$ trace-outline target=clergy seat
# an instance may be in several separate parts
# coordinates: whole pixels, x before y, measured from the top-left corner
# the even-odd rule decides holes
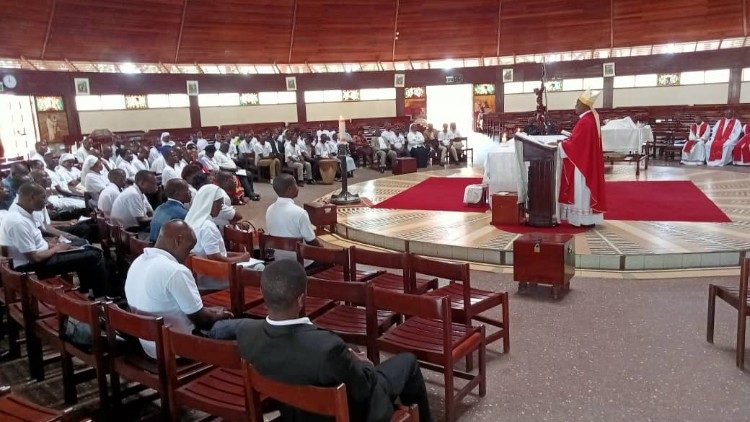
[[[707,341],[713,344],[714,334],[715,306],[717,297],[718,297],[737,310],[736,351],[736,366],[744,370],[745,350],[745,334],[747,322],[747,317],[750,316],[750,295],[748,289],[750,274],[750,258],[744,258],[741,265],[739,284],[735,286],[726,286],[709,284],[707,327]]]

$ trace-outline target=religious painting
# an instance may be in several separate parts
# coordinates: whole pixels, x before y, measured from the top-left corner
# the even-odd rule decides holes
[[[603,76],[606,77],[612,77],[616,76],[615,71],[615,63],[611,62],[607,63],[603,63]]]
[[[76,95],[90,95],[90,87],[88,78],[74,78],[75,91]]]
[[[657,74],[657,86],[673,86],[680,85],[680,73],[668,73],[664,74]]]
[[[37,114],[37,119],[40,139],[45,140],[52,143],[57,142],[63,142],[65,138],[69,135],[67,116],[64,110],[64,106],[62,97],[50,96],[39,96],[35,98]]]
[[[426,118],[426,108],[427,104],[426,99],[426,87],[407,87],[405,90],[405,114],[411,117],[412,121],[420,118]]]
[[[360,91],[358,90],[343,90],[342,93],[342,97],[343,101],[360,101]]]
[[[187,90],[187,94],[190,96],[198,96],[199,94],[199,88],[198,81],[193,81],[187,80],[189,81],[186,81]]]
[[[260,103],[259,98],[259,94],[257,93],[241,93],[239,98],[241,107],[242,106],[257,105]]]
[[[505,68],[507,69],[502,69],[502,80],[504,83],[508,83],[513,82],[514,78],[513,69],[511,68]]]
[[[473,122],[474,130],[481,130],[483,126],[483,121],[486,114],[495,112],[495,84],[473,84]]]
[[[286,84],[286,90],[289,91],[296,91],[297,89],[296,77],[292,76],[285,78]]]
[[[405,85],[405,74],[397,73],[398,74],[394,74],[394,87],[399,88],[403,88]]]
[[[125,105],[126,109],[134,110],[135,109],[147,109],[148,107],[147,99],[146,95],[125,95]]]

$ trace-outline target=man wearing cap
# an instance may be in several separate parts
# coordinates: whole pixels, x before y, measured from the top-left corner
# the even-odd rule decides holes
[[[559,153],[562,160],[559,197],[560,219],[568,221],[572,226],[590,226],[603,223],[603,214],[606,210],[606,201],[604,183],[604,165],[599,117],[593,107],[599,94],[593,94],[588,90],[579,96],[574,110],[580,117],[569,138],[560,143]]]

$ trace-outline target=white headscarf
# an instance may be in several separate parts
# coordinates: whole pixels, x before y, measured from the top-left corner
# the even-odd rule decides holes
[[[92,167],[99,161],[99,157],[92,155],[88,155],[90,156],[87,156],[84,162],[82,167],[81,178],[82,181],[85,181],[86,177],[86,175],[90,172]],[[62,158],[61,156],[61,160],[62,162]]]
[[[160,137],[160,141],[164,141],[164,138],[168,137],[169,135],[170,137],[170,133],[168,132],[162,132]]]
[[[71,160],[75,160],[75,156],[73,154],[69,153],[65,153],[60,156],[59,163],[61,164],[66,161]]]
[[[189,210],[185,218],[185,221],[192,229],[196,233],[205,221],[211,219],[211,210],[215,201],[222,199],[224,194],[222,189],[215,185],[211,184],[206,184],[200,188],[193,199]]]

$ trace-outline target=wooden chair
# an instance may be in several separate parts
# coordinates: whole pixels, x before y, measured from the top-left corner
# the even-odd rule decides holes
[[[313,275],[317,278],[331,280],[358,281],[366,281],[382,273],[382,271],[351,271],[349,252],[348,248],[329,248],[312,246],[301,243],[297,244],[297,255],[299,261],[312,260],[317,264],[314,269],[308,270],[308,275]]]
[[[234,264],[226,262],[213,260],[206,258],[190,255],[187,260],[186,265],[192,272],[196,280],[199,289],[202,289],[198,280],[200,276],[211,277],[209,278],[220,280],[225,280],[228,286],[231,272]],[[207,294],[217,292],[204,290],[201,292]],[[208,304],[210,306],[214,305]]]
[[[470,284],[469,263],[449,263],[419,256],[412,254],[410,258],[412,284],[416,278],[417,274],[424,274],[450,280],[449,284],[425,294],[437,297],[446,296],[450,300],[453,320],[463,323],[469,329],[473,320],[497,327],[497,331],[487,336],[487,344],[503,339],[503,353],[508,353],[510,347],[509,336],[509,323],[508,292],[500,293],[472,288]],[[490,318],[480,314],[500,306],[501,319]],[[470,358],[467,362],[467,369],[471,371],[472,365]]]
[[[111,249],[113,245],[112,240],[111,242],[110,226],[106,220],[103,215],[99,214],[96,219],[99,235],[100,245],[105,257],[110,262],[112,258]]]
[[[0,386],[0,420],[8,422],[50,422],[82,420],[76,413],[74,409],[70,408],[62,410],[53,409],[35,404],[19,396],[12,393],[10,386]]]
[[[748,293],[748,281],[750,277],[750,258],[744,258],[741,264],[740,278],[738,286],[725,286],[709,284],[707,327],[707,341],[713,344],[714,330],[716,297],[720,298],[738,311],[737,316],[736,349],[736,366],[744,370],[745,350],[745,334],[747,323],[747,318],[750,314],[750,296]]]
[[[56,305],[59,337],[61,345],[64,397],[66,405],[77,402],[76,384],[82,380],[74,371],[72,358],[75,357],[95,369],[99,392],[100,406],[108,409],[108,385],[106,376],[108,372],[108,358],[106,341],[103,337],[100,324],[102,314],[101,301],[93,302],[73,297],[59,292]],[[66,324],[70,318],[87,325],[91,333],[91,346],[83,346],[73,343],[66,334]]]
[[[238,266],[235,270],[235,279],[239,287],[244,287],[244,289],[235,289],[244,296],[238,296],[235,300],[236,305],[233,305],[233,314],[240,315],[248,316],[252,318],[264,318],[268,315],[268,311],[262,297],[260,289],[261,279],[261,273],[247,268],[241,268]],[[308,294],[305,298],[304,306],[301,316],[307,316],[313,320],[335,306],[335,301],[325,298],[315,297]],[[249,286],[253,290],[248,290]]]
[[[181,408],[196,409],[230,421],[247,421],[248,409],[240,356],[236,342],[216,340],[199,337],[175,331],[167,327],[163,327],[164,353],[166,363],[170,412],[173,421],[179,421]],[[179,357],[213,366],[208,371],[192,379],[182,379],[178,376],[177,361]]]
[[[254,236],[257,236],[257,232],[246,231],[238,229],[231,225],[225,225],[223,235],[225,246],[227,251],[240,252],[248,252],[252,255],[254,252]]]
[[[54,356],[45,360],[43,352],[43,343],[51,344],[56,351],[62,351],[62,344],[60,340],[56,310],[59,295],[65,292],[62,285],[49,284],[30,277],[27,281],[26,290],[29,296],[28,305],[24,310],[25,323],[27,338],[27,353],[31,377],[40,381],[45,379],[45,364],[58,360],[60,356]]]
[[[273,236],[267,234],[263,232],[259,232],[259,241],[260,255],[262,260],[272,260],[270,256],[273,250],[282,250],[292,252],[296,254],[296,244],[303,242],[303,239],[297,238],[289,238]]]
[[[270,398],[298,409],[319,415],[333,417],[336,422],[349,422],[349,414],[346,387],[343,383],[333,387],[322,387],[286,384],[269,379],[258,373],[253,366],[243,360],[243,370],[245,379],[247,399],[250,412],[250,420],[254,422],[260,422],[264,420],[263,415],[262,398]],[[416,405],[407,408],[400,406],[394,413],[390,421],[418,421],[418,414]]]
[[[6,328],[8,340],[8,354],[7,359],[18,359],[21,355],[21,347],[22,341],[20,335],[25,326],[26,319],[24,309],[29,307],[26,287],[28,278],[28,274],[15,271],[11,268],[12,263],[8,260],[2,260],[0,263],[0,279],[2,279],[2,283],[5,305]],[[47,316],[54,314],[54,310],[44,309],[42,312]]]
[[[207,294],[202,297],[204,305],[222,307],[231,310],[234,315],[238,317],[244,314],[244,311],[263,302],[262,294],[260,290],[260,276],[261,272],[240,266],[242,265],[231,265],[228,273],[229,288]]]
[[[121,406],[122,394],[120,377],[130,381],[134,381],[158,392],[161,401],[160,405],[162,418],[168,421],[170,408],[168,395],[166,362],[164,358],[163,321],[162,317],[138,315],[122,309],[114,303],[109,303],[105,308],[107,335],[109,346],[109,358],[110,380],[112,391],[112,401],[115,406]],[[203,373],[209,367],[200,363],[188,361],[182,361],[177,364],[176,370],[178,379],[184,381],[195,377]],[[152,359],[145,354],[139,345],[129,348],[122,347],[117,340],[117,336],[128,337],[136,343],[141,339],[154,342],[157,359]]]
[[[369,282],[358,283],[320,279],[312,277],[308,279],[307,294],[316,297],[328,299],[336,302],[335,306],[314,319],[315,325],[332,331],[348,342],[359,344],[367,346],[368,357],[374,360],[375,348],[373,343],[375,336],[367,336],[371,332],[375,332],[377,337],[393,325],[399,322],[399,315],[389,311],[378,311],[377,316],[377,327],[367,327],[366,307]]]
[[[138,239],[138,236],[130,236],[129,239],[129,247],[131,262],[143,253],[143,250],[148,247],[152,247],[151,241]]]
[[[452,322],[449,299],[445,297],[420,296],[380,289],[370,286],[370,294],[371,306],[367,306],[367,316],[373,327],[379,310],[387,310],[408,316],[404,323],[392,328],[377,339],[376,345],[379,350],[391,353],[411,352],[418,358],[421,367],[443,373],[445,384],[445,421],[454,421],[456,404],[477,386],[481,397],[486,394],[486,350],[484,326],[472,327]],[[474,375],[454,369],[455,363],[477,351],[479,356],[478,374]],[[454,392],[454,377],[465,379],[468,383]],[[373,362],[378,364],[379,359]]]
[[[414,287],[411,284],[409,265],[409,254],[404,252],[402,253],[386,252],[363,249],[353,246],[350,248],[351,266],[352,271],[356,271],[357,264],[373,266],[396,270],[401,270],[401,275],[396,274],[389,272],[384,272],[374,277],[371,281],[376,288],[418,294],[422,294],[426,292],[437,288],[437,278],[426,279],[418,278],[414,278]]]

